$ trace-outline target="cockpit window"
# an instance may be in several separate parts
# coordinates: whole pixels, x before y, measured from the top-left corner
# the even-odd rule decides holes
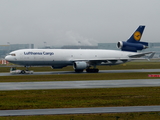
[[[16,56],[16,54],[13,53],[11,54],[8,55],[15,56]]]

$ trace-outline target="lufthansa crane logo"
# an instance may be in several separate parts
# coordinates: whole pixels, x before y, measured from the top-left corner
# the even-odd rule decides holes
[[[138,41],[141,39],[141,33],[138,31],[137,30],[134,34],[134,38],[137,42]]]

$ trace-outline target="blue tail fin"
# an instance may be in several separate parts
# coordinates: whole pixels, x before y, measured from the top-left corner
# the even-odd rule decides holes
[[[137,29],[127,41],[127,42],[134,43],[139,42],[142,36],[143,32],[145,28],[145,26],[139,26]]]
[[[138,50],[142,50],[148,48],[148,42],[140,42],[142,36],[145,26],[139,26],[137,29],[132,35],[126,42],[124,41],[120,41],[117,43],[117,47],[123,51],[137,52]]]

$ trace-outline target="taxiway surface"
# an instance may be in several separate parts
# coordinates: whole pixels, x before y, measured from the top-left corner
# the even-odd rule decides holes
[[[80,73],[76,73],[73,71],[51,71],[49,72],[35,72],[32,74],[10,74],[9,72],[7,73],[0,73],[0,76],[8,76],[23,75],[48,75],[63,74],[86,74],[86,72]],[[130,69],[128,70],[100,70],[99,73],[132,73],[147,72],[160,72],[160,69]]]
[[[82,81],[72,81],[44,82],[12,82],[0,83],[0,90],[25,90],[44,89],[64,89],[83,88],[105,88],[124,87],[143,87],[156,86],[160,86],[160,80],[158,79],[137,79],[135,80],[102,80]],[[108,113],[127,112],[147,112],[160,111],[160,106],[131,106],[127,107],[103,107],[83,108],[69,108],[49,109],[43,109],[23,110],[0,110],[0,116],[14,116],[33,115],[41,115],[70,114],[78,114],[97,113]],[[160,72],[160,69],[139,69],[137,70],[101,70],[100,73],[127,73],[146,72]],[[74,74],[74,72],[62,71],[58,71],[54,72],[36,72],[32,75],[43,75],[62,74]],[[0,73],[0,76],[15,76],[9,73]],[[80,74],[84,74],[86,73],[82,73]]]
[[[147,87],[156,86],[160,86],[160,80],[158,79],[133,79],[131,80],[98,80],[74,81],[62,81],[44,82],[12,82],[0,83],[0,90],[31,90],[48,89],[75,89],[92,88],[111,88],[128,87]]]
[[[84,108],[66,108],[50,109],[38,109],[22,110],[0,110],[0,116],[18,116],[35,115],[52,115],[69,114],[88,114],[105,113],[114,113],[131,112],[153,112],[160,111],[160,106],[132,106],[128,107],[100,107]]]

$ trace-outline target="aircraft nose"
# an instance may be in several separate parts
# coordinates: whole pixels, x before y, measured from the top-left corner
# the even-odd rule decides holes
[[[11,56],[7,56],[6,55],[5,60],[9,61],[13,61],[13,58]]]
[[[5,60],[9,61],[9,56],[7,56],[6,55]]]

